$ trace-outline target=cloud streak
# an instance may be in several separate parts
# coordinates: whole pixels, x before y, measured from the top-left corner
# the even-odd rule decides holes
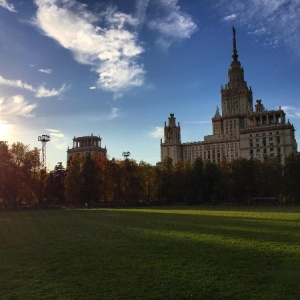
[[[284,110],[287,116],[287,117],[296,119],[300,119],[300,107],[288,106],[282,106],[281,108]]]
[[[51,74],[52,74],[53,70],[51,69],[39,69],[38,71],[42,73]]]
[[[14,5],[9,3],[5,0],[0,0],[0,6],[12,12],[17,12],[14,7]]]
[[[158,2],[160,7],[159,14],[156,18],[149,22],[148,27],[152,30],[158,31],[159,35],[157,42],[158,44],[165,49],[169,48],[174,42],[183,39],[188,38],[197,30],[197,26],[189,15],[183,12],[178,4],[178,0],[161,0],[155,2]]]
[[[48,131],[51,137],[51,142],[54,146],[55,149],[61,150],[65,150],[67,147],[67,139],[64,134],[61,130],[53,129],[46,129],[44,130]]]
[[[272,47],[277,47],[280,43],[284,43],[294,50],[300,56],[300,38],[299,34],[300,28],[300,21],[299,17],[300,11],[300,0],[274,0],[270,1],[254,0],[245,1],[235,0],[214,0],[213,3],[219,12],[224,15],[223,19],[227,21],[232,21],[233,19],[248,28],[249,34],[253,34],[265,39],[264,40],[264,44]],[[237,16],[234,18],[230,16]]]
[[[65,85],[63,85],[60,89],[56,90],[56,89],[49,90],[44,87],[45,86],[34,87],[20,80],[15,80],[7,79],[0,75],[0,85],[10,86],[11,87],[24,89],[32,92],[36,94],[34,95],[39,98],[47,97],[51,97],[60,95],[65,89]]]
[[[37,106],[36,104],[29,104],[22,95],[16,95],[11,97],[5,98],[4,97],[0,98],[0,115],[3,116],[15,116],[28,117],[32,117],[34,116],[33,111]]]

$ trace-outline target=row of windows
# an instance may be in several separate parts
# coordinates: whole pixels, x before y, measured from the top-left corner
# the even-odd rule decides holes
[[[264,132],[263,131],[262,136],[266,136],[267,134],[268,133]],[[261,136],[258,132],[257,134],[256,132],[255,137],[257,137]],[[250,139],[252,137],[254,137],[254,134],[249,134]],[[276,131],[276,135],[279,135],[280,134],[279,131]],[[273,134],[273,132],[269,132],[269,135],[272,136]]]
[[[235,142],[230,142],[232,143],[212,144],[213,145],[198,146],[186,147],[182,149],[184,150],[182,151],[187,152],[204,151],[214,149],[237,148],[239,148],[239,143]]]
[[[258,155],[262,154],[260,153],[266,154],[268,153],[267,149],[261,149],[259,148],[258,150],[257,148],[255,153]],[[254,155],[254,150],[252,149],[251,148],[249,152],[250,156]],[[281,154],[281,148],[277,148],[277,153],[278,155]],[[275,151],[275,149],[274,148],[270,148],[269,151],[271,153]]]

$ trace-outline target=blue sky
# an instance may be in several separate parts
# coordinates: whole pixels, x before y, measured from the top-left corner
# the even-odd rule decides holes
[[[11,143],[19,141],[34,147],[42,148],[37,136],[48,134],[52,139],[47,145],[47,167],[51,169],[60,161],[66,164],[66,149],[71,146],[73,137],[93,134],[102,136],[102,145],[107,147],[109,158],[122,159],[122,151],[130,151],[132,159],[153,164],[160,160],[160,139],[163,133],[163,124],[173,112],[181,125],[182,142],[199,141],[212,132],[211,119],[220,103],[220,87],[227,82],[227,72],[231,61],[232,49],[232,25],[236,27],[239,59],[245,71],[245,79],[252,88],[254,100],[261,99],[267,109],[276,109],[280,106],[284,108],[290,121],[296,128],[296,140],[300,142],[300,0],[250,0],[246,1],[230,0],[110,0],[106,1],[44,0],[0,0],[0,139]]]

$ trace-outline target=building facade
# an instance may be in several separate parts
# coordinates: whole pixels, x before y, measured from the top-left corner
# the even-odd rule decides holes
[[[192,164],[198,156],[204,161],[209,161],[215,163],[219,163],[221,159],[225,159],[229,162],[240,157],[248,159],[257,159],[262,161],[270,157],[278,157],[282,164],[285,164],[285,158],[290,154],[297,151],[297,144],[295,138],[295,130],[293,125],[286,121],[285,113],[280,106],[278,110],[266,110],[261,100],[256,100],[253,110],[253,94],[251,88],[244,79],[244,71],[238,59],[235,28],[233,26],[233,49],[232,60],[228,73],[228,83],[221,87],[221,99],[222,115],[217,107],[215,114],[212,118],[212,135],[204,136],[204,141],[181,143],[180,123],[176,123],[176,119],[171,112],[168,122],[164,126],[164,140],[161,140],[161,162],[167,157],[171,158],[175,165],[179,159],[185,162],[190,161]]]
[[[75,137],[73,139],[73,147],[67,149],[67,164],[69,164],[71,158],[74,154],[78,153],[82,156],[86,155],[88,152],[92,156],[96,154],[100,155],[100,157],[102,157],[106,158],[107,156],[107,152],[106,145],[103,149],[101,146],[101,142],[102,138],[99,136],[94,136],[92,133],[91,136]]]

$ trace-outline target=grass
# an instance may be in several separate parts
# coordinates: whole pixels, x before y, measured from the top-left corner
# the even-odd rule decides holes
[[[17,212],[0,212],[0,299],[159,299],[300,299],[300,207],[225,207],[199,206],[197,207],[174,207],[135,209],[72,210]]]

